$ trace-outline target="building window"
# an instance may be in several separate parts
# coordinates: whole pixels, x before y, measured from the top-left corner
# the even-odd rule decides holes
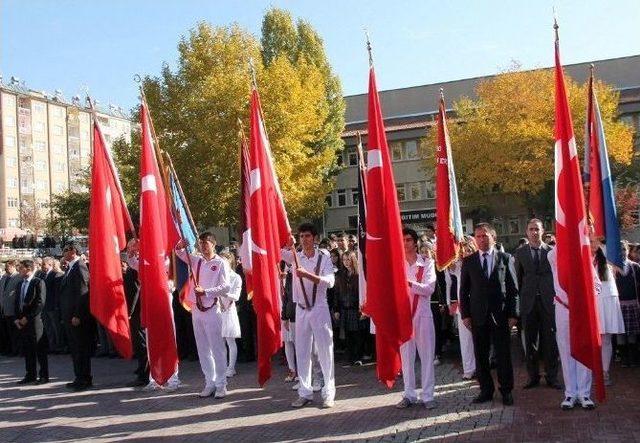
[[[44,133],[45,129],[45,126],[43,122],[35,122],[34,127],[34,132],[37,133]]]
[[[405,142],[405,153],[406,157],[404,157],[408,160],[417,159],[418,157],[418,148],[417,141],[415,140],[410,140]]]
[[[74,148],[69,150],[69,155],[72,157],[78,157],[79,155],[79,150]]]
[[[429,181],[425,182],[425,198],[430,199],[434,199],[435,197],[435,184],[432,182]]]
[[[332,194],[328,194],[325,199],[326,204],[328,208],[334,207],[333,206],[333,196]]]
[[[104,138],[106,143],[111,143],[111,139],[112,139],[110,135],[108,134],[104,134]]]
[[[421,182],[415,182],[411,183],[407,183],[406,186],[407,193],[406,198],[411,201],[420,200],[422,199],[422,186]]]
[[[519,218],[517,217],[511,217],[509,220],[509,234],[513,235],[518,234],[520,234]]]
[[[502,220],[500,219],[493,219],[492,221],[493,227],[494,227],[496,231],[496,235],[499,237],[505,234],[504,225]]]
[[[398,201],[401,202],[405,201],[406,199],[405,187],[404,184],[396,184]]]
[[[53,153],[55,154],[62,155],[64,152],[64,147],[62,144],[56,143],[53,147]]]
[[[89,131],[82,131],[81,134],[81,139],[86,140],[90,139],[89,138]]]
[[[34,169],[39,171],[43,171],[46,170],[46,162],[42,160],[38,160],[34,162]]]
[[[6,136],[5,137],[5,141],[4,143],[5,147],[15,147],[16,140],[14,136],[8,135]]]
[[[65,183],[57,181],[59,182],[56,182],[56,192],[60,193],[65,191],[66,189]]]
[[[359,193],[357,188],[352,188],[351,191],[351,203],[353,206],[357,206],[358,204],[359,197]]]
[[[7,200],[7,206],[10,208],[18,208],[18,198],[14,197],[8,197]]]
[[[7,179],[7,184],[8,188],[17,188],[17,179],[13,177],[11,177]]]
[[[37,190],[42,191],[46,189],[46,182],[42,180],[37,180],[35,184],[36,191]]]
[[[6,166],[9,167],[16,167],[17,165],[17,160],[15,157],[7,156],[5,162]]]
[[[46,142],[44,141],[35,141],[34,144],[34,149],[37,151],[41,152],[45,152],[46,150]]]
[[[14,228],[18,227],[18,220],[14,218],[10,219],[9,218],[8,223],[9,227],[14,227]]]
[[[35,101],[33,101],[32,104],[32,108],[35,114],[36,113],[43,113],[45,109],[45,104],[41,102]]]
[[[62,107],[54,106],[53,109],[53,115],[56,117],[63,117],[64,115],[64,111]]]
[[[50,203],[46,200],[37,200],[36,203],[36,207],[39,209],[44,209],[48,208],[49,204]]]
[[[81,157],[85,158],[89,156],[89,150],[87,149],[81,148],[80,153],[81,153]]]
[[[348,165],[351,166],[357,166],[358,164],[358,157],[357,153],[355,149],[350,149],[347,151],[348,161]]]
[[[342,166],[344,165],[344,161],[343,154],[344,156],[344,151],[342,151],[338,153],[336,157],[336,162],[337,166]]]
[[[358,216],[356,215],[354,216],[348,216],[348,222],[349,228],[353,229],[357,229],[358,223]]]
[[[62,125],[54,125],[53,130],[53,134],[56,135],[61,136],[62,134],[63,136],[64,130]]]
[[[403,148],[402,143],[398,142],[392,142],[391,145],[392,160],[395,161],[399,161],[403,159],[403,155],[402,154]]]
[[[61,173],[65,172],[66,167],[64,162],[57,162],[55,167],[55,171],[59,173]]]
[[[4,121],[6,126],[15,127],[15,117],[11,115],[4,117]]]
[[[336,191],[337,195],[337,205],[338,207],[342,207],[347,206],[346,191],[345,189],[340,189]]]

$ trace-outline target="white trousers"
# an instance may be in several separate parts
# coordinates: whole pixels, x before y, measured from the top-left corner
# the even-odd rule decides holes
[[[312,353],[315,345],[324,381],[324,385],[321,396],[325,399],[333,400],[335,396],[335,380],[333,350],[333,336],[332,325],[329,310],[326,305],[316,305],[308,311],[297,306],[296,311],[295,334],[295,350],[299,381],[298,395],[302,398],[313,399],[312,378]]]
[[[289,331],[286,332],[286,336],[289,340],[285,339],[284,342],[285,354],[289,370],[295,372],[296,372],[295,349],[295,322],[289,322]],[[281,327],[284,328],[284,323]]]
[[[215,308],[203,312],[194,307],[192,314],[193,327],[198,353],[201,368],[205,378],[205,386],[220,388],[226,387],[226,352],[225,341],[221,334],[222,322],[222,314]]]
[[[422,391],[419,399],[425,402],[434,400],[435,376],[434,360],[435,354],[435,330],[433,318],[430,316],[418,316],[413,319],[414,334],[413,338],[401,345],[400,350],[402,365],[402,372],[404,387],[403,397],[408,399],[413,402],[418,401],[418,395],[416,387],[415,371],[416,351],[419,356],[421,361],[421,375]]]
[[[592,380],[592,376],[591,371],[571,356],[570,345],[569,312],[566,307],[556,303],[555,309],[556,331],[556,339],[562,366],[563,377],[565,386],[565,396],[575,398],[590,397]]]
[[[602,347],[601,348],[601,354],[603,369],[603,371],[608,373],[610,368],[613,353],[612,340],[612,334],[601,334]]]
[[[476,366],[473,342],[473,337],[471,331],[463,324],[460,311],[458,308],[456,315],[462,360],[463,372],[465,376],[471,376],[476,370]]]

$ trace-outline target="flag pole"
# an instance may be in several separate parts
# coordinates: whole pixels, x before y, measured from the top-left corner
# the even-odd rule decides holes
[[[98,127],[101,141],[105,149],[107,156],[107,162],[112,173],[116,179],[115,182],[121,197],[124,201],[124,193],[121,185],[119,176],[111,155],[107,147],[105,139],[98,120],[94,102],[91,98],[87,90],[86,95],[86,100],[89,106],[90,112],[96,126]],[[122,202],[125,210],[126,221],[133,236],[133,238],[138,238],[133,224],[132,219],[125,201]]]
[[[372,47],[369,33],[366,27],[365,29],[366,44],[369,60],[369,66],[373,68],[373,62]]]

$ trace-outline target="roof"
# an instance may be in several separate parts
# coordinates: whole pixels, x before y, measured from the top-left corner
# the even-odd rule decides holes
[[[452,103],[463,97],[476,98],[475,90],[478,83],[496,76],[490,75],[459,80],[388,90],[379,92],[384,117],[386,125],[387,119],[430,115],[437,112],[437,101],[441,88],[443,88],[448,102]],[[590,63],[595,64],[597,77],[621,91],[621,106],[627,100],[637,100],[640,95],[640,54],[624,57],[568,65],[564,66],[565,72],[575,80],[582,83],[588,78]],[[367,121],[367,93],[355,95],[345,96],[346,106],[346,112],[345,119],[347,128],[344,137],[356,126]]]

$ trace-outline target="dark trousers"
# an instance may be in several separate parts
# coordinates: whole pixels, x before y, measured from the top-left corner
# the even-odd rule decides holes
[[[345,332],[347,357],[350,363],[352,364],[359,360],[362,360],[363,350],[363,338],[364,331],[358,330],[352,331],[346,330]]]
[[[435,339],[435,356],[441,356],[442,350],[444,343],[443,318],[437,303],[431,303],[431,309],[434,323]]]
[[[92,383],[91,368],[91,355],[93,350],[95,337],[95,330],[88,324],[77,326],[71,326],[70,321],[65,327],[69,343],[69,346],[74,368],[75,381],[79,383],[88,384]]]
[[[39,376],[46,379],[49,377],[48,368],[48,359],[47,355],[48,347],[48,343],[46,335],[42,330],[42,325],[36,329],[32,319],[23,329],[19,330],[20,341],[25,358],[26,373],[25,378],[31,379],[35,379],[38,374],[37,369],[37,364],[40,367]]]
[[[244,362],[250,362],[255,361],[256,357],[256,317],[255,313],[251,307],[246,307],[238,312],[242,336],[240,340],[239,361]]]
[[[559,354],[556,339],[555,316],[552,309],[550,314],[544,310],[540,299],[538,298],[535,304],[530,312],[522,315],[522,321],[524,329],[526,360],[527,371],[531,381],[538,381],[540,378],[539,369],[540,351],[544,360],[545,372],[545,378],[548,383],[553,383],[557,382],[559,362]]]
[[[11,340],[10,331],[8,325],[5,321],[5,317],[2,315],[0,318],[0,354],[7,355],[11,353]]]
[[[63,336],[59,312],[55,310],[46,311],[42,314],[45,331],[48,339],[48,350],[54,352],[60,352],[63,348]]]
[[[496,360],[498,381],[500,386],[499,390],[503,395],[511,392],[514,384],[514,379],[510,347],[510,331],[506,322],[499,322],[496,324],[491,317],[486,319],[485,324],[480,326],[473,324],[472,331],[476,363],[476,372],[482,394],[492,396],[494,392],[495,388],[490,369],[490,363],[489,359],[491,344],[494,348]]]
[[[176,329],[177,348],[180,360],[191,359],[197,358],[197,349],[193,327],[192,315],[185,308],[178,304],[174,304],[174,318]]]
[[[8,317],[3,317],[2,322],[3,334],[6,333],[7,340],[6,344],[7,346],[6,350],[6,354],[13,355],[17,355],[19,351],[19,337],[18,332],[19,332],[14,323],[16,317],[10,316],[6,316]]]
[[[131,333],[134,357],[137,359],[138,365],[135,371],[138,379],[146,382],[149,381],[149,369],[147,348],[146,333],[145,329],[141,328],[139,319],[132,318],[130,321]]]

